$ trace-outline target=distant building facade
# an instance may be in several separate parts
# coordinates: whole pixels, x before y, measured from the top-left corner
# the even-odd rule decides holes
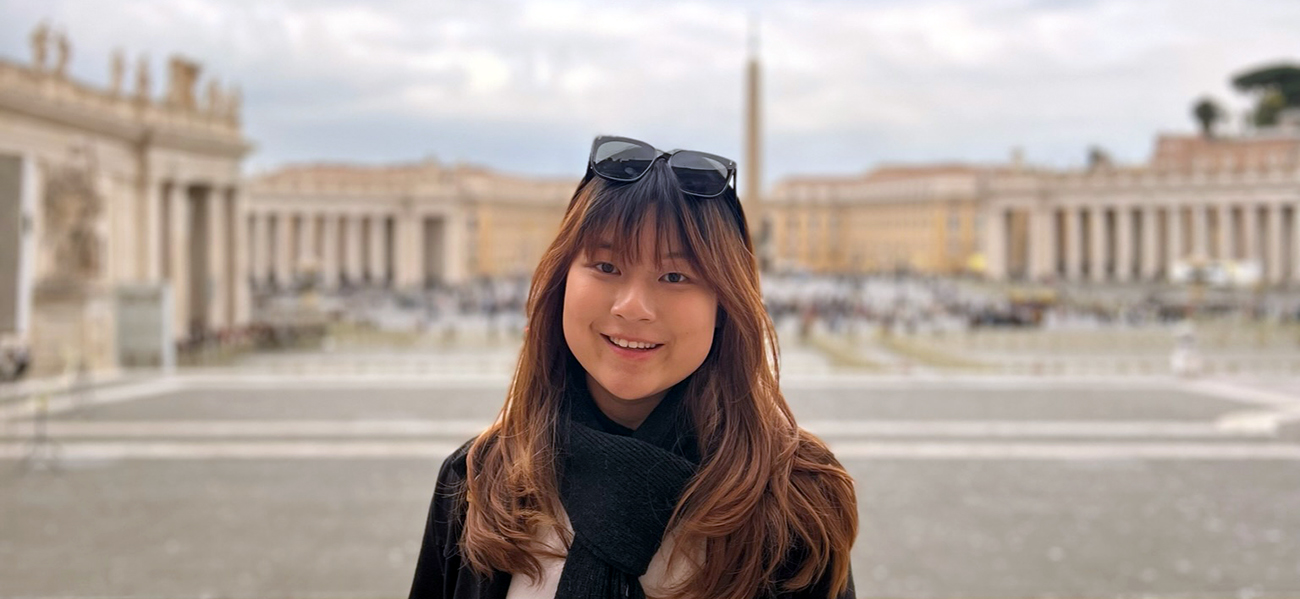
[[[115,53],[109,67],[111,84],[104,89],[72,79],[66,71],[72,48],[66,37],[42,25],[31,33],[32,60],[24,65],[0,59],[0,246],[0,333],[20,336],[30,343],[36,370],[58,371],[71,351],[79,363],[92,368],[116,366],[113,293],[123,285],[170,288],[170,333],[177,341],[247,322],[249,306],[241,248],[246,246],[240,214],[245,211],[240,165],[251,146],[241,133],[239,93],[210,80],[202,92],[198,89],[200,66],[175,56],[170,60],[165,96],[155,97],[148,63],[142,58],[130,73],[121,52]]]
[[[1185,135],[1160,135],[1150,162],[1135,166],[1114,166],[1104,159],[1086,169],[1056,170],[1023,167],[1018,160],[995,166],[931,165],[880,168],[860,177],[795,177],[779,182],[766,199],[780,267],[826,273],[865,273],[903,270],[931,274],[976,273],[994,280],[1057,281],[1112,283],[1169,281],[1181,272],[1212,264],[1248,266],[1259,272],[1262,285],[1300,285],[1300,135],[1285,129],[1242,137],[1212,139]]]
[[[327,290],[351,287],[418,289],[442,284],[455,285],[477,277],[529,276],[555,234],[577,180],[516,177],[470,166],[444,166],[432,160],[414,164],[378,166],[340,165],[304,165],[287,167],[250,179],[247,224],[249,232],[250,280],[255,289],[275,289],[298,286],[311,279]]]
[[[793,177],[779,182],[764,199],[764,210],[771,227],[774,269],[827,273],[871,273],[905,271],[938,274],[956,274],[967,270],[978,252],[979,206],[993,169],[960,164],[882,167],[857,177]]]
[[[1102,164],[1080,171],[1011,174],[991,179],[983,202],[984,222],[982,250],[987,263],[986,274],[991,279],[1052,280],[1103,282],[1160,281],[1174,278],[1181,267],[1200,267],[1210,263],[1255,265],[1264,285],[1300,284],[1300,136],[1282,130],[1246,137],[1212,139],[1194,136],[1165,135],[1158,138],[1153,158],[1146,165],[1119,167]]]

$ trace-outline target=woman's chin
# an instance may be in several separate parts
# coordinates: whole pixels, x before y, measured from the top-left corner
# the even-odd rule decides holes
[[[620,390],[610,389],[610,396],[616,401],[624,403],[634,403],[639,401],[652,394],[650,391],[634,390],[636,389]]]
[[[622,403],[636,403],[645,399],[655,394],[656,390],[636,385],[606,385],[602,384],[602,386],[613,400]]]

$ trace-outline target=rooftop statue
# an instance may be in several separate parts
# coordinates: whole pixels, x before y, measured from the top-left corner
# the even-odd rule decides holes
[[[150,94],[150,85],[149,64],[147,56],[141,55],[138,60],[136,74],[136,99],[139,101],[148,101]]]
[[[242,100],[242,94],[238,86],[233,86],[228,96],[227,114],[230,121],[237,124],[239,122]]]
[[[115,49],[111,58],[110,68],[111,84],[110,91],[115,96],[121,96],[123,89],[123,82],[125,74],[125,61],[121,49]]]
[[[215,117],[223,114],[224,107],[226,100],[223,96],[219,83],[215,78],[208,81],[206,88],[206,110],[208,114]]]
[[[195,110],[197,106],[195,87],[199,77],[200,67],[196,62],[176,56],[172,56],[169,62],[169,76],[167,96],[166,100],[169,105],[189,111]]]
[[[48,42],[50,33],[48,24],[41,22],[33,31],[30,37],[33,55],[33,65],[37,71],[44,71],[46,64]]]
[[[65,33],[60,32],[56,34],[55,43],[56,52],[54,72],[57,77],[66,77],[67,73],[66,71],[71,51],[71,46]]]

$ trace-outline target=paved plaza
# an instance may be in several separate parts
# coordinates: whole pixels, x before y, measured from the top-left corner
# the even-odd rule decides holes
[[[784,378],[787,397],[804,426],[828,441],[858,482],[861,527],[853,562],[859,596],[924,598],[1123,597],[1300,597],[1300,385],[1294,381],[1026,378],[922,378],[804,375]],[[440,460],[494,417],[507,386],[500,374],[293,376],[213,373],[134,379],[74,395],[49,397],[47,429],[56,459],[29,470],[21,460],[31,451],[36,401],[11,395],[0,402],[0,597],[379,598],[405,597]]]

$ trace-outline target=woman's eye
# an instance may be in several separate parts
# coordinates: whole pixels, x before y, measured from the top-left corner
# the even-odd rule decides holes
[[[597,262],[592,265],[594,269],[603,274],[615,274],[619,271],[611,263],[605,262]],[[671,283],[682,283],[690,281],[689,277],[682,273],[675,272],[671,272],[663,276]]]

